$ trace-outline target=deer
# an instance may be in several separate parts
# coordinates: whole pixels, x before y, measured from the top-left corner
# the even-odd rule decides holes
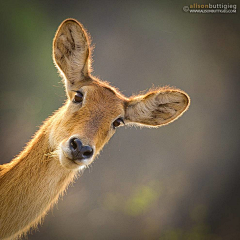
[[[134,95],[130,97],[126,97],[116,88],[92,75],[92,63],[91,58],[92,49],[89,35],[81,23],[74,19],[69,18],[62,22],[58,28],[53,41],[53,61],[63,80],[67,97],[66,102],[45,121],[20,154],[10,162],[0,166],[0,239],[18,239],[26,236],[30,229],[35,229],[43,220],[46,214],[57,202],[60,196],[64,194],[70,183],[80,175],[93,161],[120,126],[129,126],[134,125],[144,127],[156,128],[171,123],[182,115],[188,108],[190,104],[190,98],[187,93],[178,89],[169,87],[162,87],[151,89],[144,94]]]

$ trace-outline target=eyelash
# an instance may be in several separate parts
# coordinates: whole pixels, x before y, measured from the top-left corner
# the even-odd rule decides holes
[[[76,103],[82,103],[84,98],[84,96],[82,92],[78,91],[76,91],[76,93],[73,99],[73,102]]]
[[[124,124],[125,124],[125,123],[122,117],[119,118],[113,121],[112,125],[113,127],[113,129],[115,129],[121,125],[121,123]]]

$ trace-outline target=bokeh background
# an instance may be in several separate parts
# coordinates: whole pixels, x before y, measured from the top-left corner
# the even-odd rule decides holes
[[[49,1],[28,0],[14,1],[9,0],[0,2],[1,63],[0,67],[1,125],[0,145],[1,149],[1,164],[9,162],[24,146],[45,119],[64,102],[65,94],[61,81],[52,62],[51,52],[52,40],[58,26],[65,18],[72,17],[77,19],[89,30],[95,48],[93,58],[94,75],[110,82],[128,96],[151,87],[168,85],[177,87],[187,92],[192,100],[190,108],[178,121],[158,129],[120,128],[90,169],[69,188],[67,193],[47,216],[43,225],[33,235],[29,235],[29,240],[125,239],[194,240],[237,240],[240,235],[240,175],[239,124],[240,116],[239,101],[240,79],[239,65],[240,61],[240,25],[239,14],[191,14],[183,12],[183,6],[192,4],[192,1],[86,1],[82,0],[74,1],[53,0]],[[202,0],[201,3],[210,3]]]

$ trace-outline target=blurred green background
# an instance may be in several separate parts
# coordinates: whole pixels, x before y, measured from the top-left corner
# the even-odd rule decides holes
[[[76,1],[53,0],[49,1],[30,0],[13,1],[9,0],[0,2],[1,89],[1,164],[8,162],[19,152],[45,119],[64,102],[65,94],[60,78],[52,62],[51,52],[52,40],[59,24],[68,17],[76,18],[87,28],[92,37],[95,48],[93,58],[94,75],[110,82],[128,96],[151,87],[168,85],[175,86],[187,92],[192,100],[190,108],[179,120],[167,126],[157,129],[120,128],[90,169],[68,189],[67,193],[59,203],[47,216],[37,232],[29,236],[30,240],[96,239],[101,240],[111,239],[208,240],[237,240],[240,235],[240,176],[239,123],[240,115],[239,106],[240,74],[239,70],[240,56],[240,25],[239,14],[190,14],[182,11],[182,7],[194,3],[190,1]],[[198,3],[209,3],[207,0]]]

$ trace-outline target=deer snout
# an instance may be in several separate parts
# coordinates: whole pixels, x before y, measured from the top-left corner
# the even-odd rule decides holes
[[[92,147],[87,145],[83,145],[80,139],[74,137],[69,140],[69,147],[71,151],[72,159],[73,161],[77,162],[82,160],[91,158],[93,155],[94,151]]]

